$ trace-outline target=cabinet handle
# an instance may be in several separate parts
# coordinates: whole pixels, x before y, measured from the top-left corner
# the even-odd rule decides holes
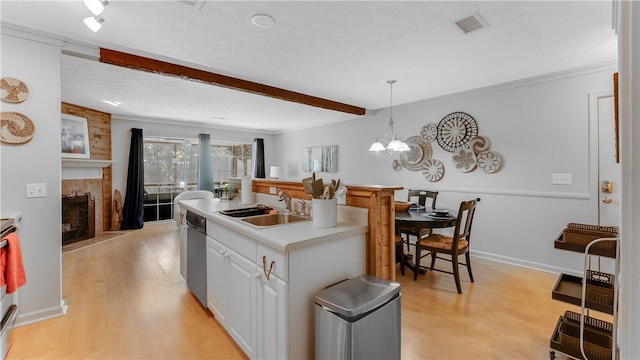
[[[226,251],[225,251],[223,255],[223,258],[227,259],[230,258],[230,253]]]
[[[270,279],[270,275],[272,271],[275,264],[275,261],[271,261],[268,271],[267,272],[266,265],[266,256],[263,256],[263,271],[268,281]]]
[[[256,279],[260,279],[260,278],[262,274],[263,273],[257,272],[259,273],[254,274],[254,278]]]
[[[225,250],[223,249],[219,251],[219,255],[224,256],[225,254]]]

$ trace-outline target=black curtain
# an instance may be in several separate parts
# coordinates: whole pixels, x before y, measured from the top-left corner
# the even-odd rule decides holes
[[[123,219],[121,225],[121,230],[134,229],[139,229],[143,227],[144,223],[143,200],[144,202],[144,156],[143,129],[132,128],[131,140],[127,179],[127,184],[123,209]]]
[[[253,159],[254,163],[253,174],[253,178],[265,178],[265,172],[264,149],[264,140],[260,138],[255,138],[253,146]]]

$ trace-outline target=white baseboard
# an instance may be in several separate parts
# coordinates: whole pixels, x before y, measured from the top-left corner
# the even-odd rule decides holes
[[[479,251],[471,250],[471,256],[508,264],[512,265],[546,272],[555,274],[559,274],[563,273],[582,277],[584,273],[572,269],[556,267],[545,264],[533,262],[529,261],[495,254]]]
[[[60,305],[60,306],[39,311],[30,313],[23,314],[19,314],[16,319],[14,327],[17,327],[34,323],[53,318],[65,315],[67,311],[67,307],[66,303],[64,299],[62,299]]]

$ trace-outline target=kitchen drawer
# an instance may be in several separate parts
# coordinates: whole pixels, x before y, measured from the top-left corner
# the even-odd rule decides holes
[[[270,268],[272,262],[274,263],[273,267],[271,271],[271,275],[275,275],[286,282],[288,282],[288,259],[285,254],[281,252],[264,245],[258,244],[258,254],[257,261],[259,266],[264,267],[264,272],[268,272]],[[264,257],[264,263],[262,262]]]
[[[6,285],[5,285],[0,288],[0,319],[6,314],[9,309],[10,306],[13,305],[13,300],[14,294],[6,294]]]
[[[5,358],[10,347],[11,348],[13,331],[15,320],[17,316],[17,305],[11,305],[8,311],[2,320],[1,324],[0,335],[0,354],[2,359]]]
[[[207,235],[213,238],[234,251],[235,252],[245,257],[253,262],[261,264],[262,259],[257,260],[256,255],[257,246],[255,241],[247,238],[223,226],[211,221],[207,221]]]

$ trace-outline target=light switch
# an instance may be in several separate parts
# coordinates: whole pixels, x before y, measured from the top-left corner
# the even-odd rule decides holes
[[[552,184],[559,185],[571,185],[572,183],[572,174],[570,173],[553,173],[552,176]]]
[[[46,183],[32,183],[30,184],[26,184],[26,197],[29,198],[36,198],[45,197],[47,196]]]

